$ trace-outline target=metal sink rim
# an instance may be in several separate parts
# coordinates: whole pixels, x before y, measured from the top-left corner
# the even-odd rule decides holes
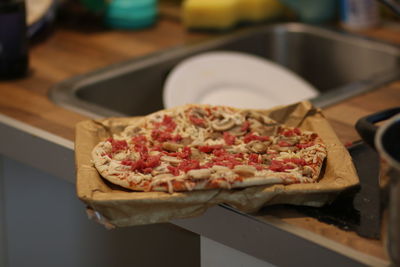
[[[93,118],[101,118],[107,116],[121,117],[127,115],[84,100],[77,97],[76,93],[83,85],[88,84],[94,80],[104,80],[110,77],[135,70],[158,61],[173,58],[182,54],[191,53],[198,51],[204,51],[235,39],[248,36],[256,32],[289,30],[293,32],[304,32],[304,31],[337,40],[354,43],[360,46],[365,46],[375,50],[378,47],[395,56],[400,58],[400,46],[384,41],[358,35],[334,28],[330,27],[322,27],[298,23],[279,23],[275,24],[264,25],[249,29],[244,29],[234,33],[230,33],[222,36],[212,37],[197,43],[180,45],[114,64],[80,75],[70,78],[59,83],[52,87],[49,92],[49,96],[52,101],[61,106]],[[372,76],[367,79],[357,81],[335,89],[327,93],[322,94],[310,100],[316,107],[326,107],[344,100],[361,93],[369,91],[390,82],[400,78],[400,67],[397,67],[392,70]]]

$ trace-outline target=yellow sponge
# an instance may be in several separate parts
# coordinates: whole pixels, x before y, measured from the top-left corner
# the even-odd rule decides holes
[[[255,22],[260,21],[277,18],[282,15],[284,10],[284,6],[280,2],[276,0],[239,0],[238,3],[238,8],[241,20]]]
[[[240,0],[188,0],[183,3],[183,21],[185,26],[191,28],[227,28],[231,27],[235,25],[237,21],[237,5]]]
[[[275,18],[281,15],[284,9],[283,5],[277,0],[186,0],[183,4],[182,9],[183,13],[182,16],[184,25],[189,28],[225,29],[235,26],[238,22],[246,21],[255,22]]]

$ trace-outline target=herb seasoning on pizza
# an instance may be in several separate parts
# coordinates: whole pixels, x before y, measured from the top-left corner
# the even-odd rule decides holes
[[[320,137],[315,133],[283,125],[260,113],[250,110],[241,110],[229,107],[202,105],[188,105],[177,109],[157,112],[145,117],[137,123],[128,127],[119,135],[101,142],[95,147],[92,153],[94,164],[101,175],[111,182],[132,190],[147,191],[187,191],[220,188],[239,188],[257,185],[302,183],[314,182],[318,179],[326,154],[326,148]]]

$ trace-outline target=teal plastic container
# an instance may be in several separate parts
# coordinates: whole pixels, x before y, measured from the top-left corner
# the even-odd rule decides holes
[[[157,6],[157,0],[111,0],[107,8],[105,16],[105,22],[107,26],[116,29],[139,29],[148,27],[153,25],[156,19],[158,13]]]
[[[284,4],[291,8],[299,17],[301,22],[315,24],[325,23],[333,20],[335,16],[337,7],[337,0],[279,0]]]

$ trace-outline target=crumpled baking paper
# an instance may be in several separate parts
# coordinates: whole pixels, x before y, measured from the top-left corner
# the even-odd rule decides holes
[[[304,184],[256,186],[242,189],[234,189],[230,190],[220,189],[186,192],[165,193],[161,192],[140,192],[130,191],[110,183],[102,178],[92,164],[91,151],[97,143],[121,131],[128,125],[136,122],[141,117],[121,118],[111,118],[100,120],[89,120],[78,123],[76,129],[75,151],[77,174],[77,196],[87,205],[88,213],[94,219],[108,228],[168,222],[173,219],[193,217],[200,215],[210,207],[221,203],[225,203],[242,212],[255,212],[265,205],[280,204],[292,204],[319,207],[334,200],[338,193],[346,189],[356,186],[359,182],[352,160],[347,150],[342,144],[320,110],[315,108],[308,102],[301,102],[288,106],[283,106],[268,110],[262,110],[262,112],[279,122],[294,127],[317,132],[327,146],[327,157],[321,177],[317,183]]]

